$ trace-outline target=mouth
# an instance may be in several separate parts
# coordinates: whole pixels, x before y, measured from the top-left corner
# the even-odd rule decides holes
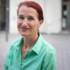
[[[23,32],[24,32],[30,29],[28,28],[23,28],[19,29]]]

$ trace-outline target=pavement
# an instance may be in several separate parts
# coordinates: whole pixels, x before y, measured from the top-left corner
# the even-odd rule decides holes
[[[43,34],[43,37],[49,42],[53,45],[56,50],[56,51],[57,57],[56,55],[57,59],[57,70],[70,70],[70,33],[68,32],[62,32],[64,33],[56,34]],[[8,47],[9,49],[8,45],[11,41],[18,37],[20,35],[13,35],[15,34],[9,35],[9,38],[7,42],[6,39],[5,33],[0,33],[0,70],[3,70],[3,65],[5,61],[6,55],[8,51]]]

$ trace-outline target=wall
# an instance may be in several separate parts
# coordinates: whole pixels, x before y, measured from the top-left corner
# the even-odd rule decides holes
[[[22,0],[13,0],[15,1],[11,0],[10,1],[10,16],[9,16],[10,18],[10,22],[9,29],[10,27],[9,32],[12,33],[17,33],[17,31],[18,33],[16,24],[17,18],[17,13],[16,12],[18,3]]]
[[[48,29],[45,30],[47,33],[57,33],[61,32],[61,0],[46,0],[48,1],[44,3],[46,3],[45,6],[46,4],[45,8],[45,12],[47,13],[45,13],[46,21],[46,27],[44,27]],[[46,31],[46,30],[47,30],[48,31]]]

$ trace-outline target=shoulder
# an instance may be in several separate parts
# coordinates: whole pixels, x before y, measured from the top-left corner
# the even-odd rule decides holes
[[[42,48],[44,52],[45,55],[54,55],[56,52],[56,50],[53,45],[46,40],[42,37],[41,41],[42,43]]]
[[[43,43],[42,47],[44,56],[43,63],[43,69],[46,70],[56,70],[56,50],[52,44],[43,39],[42,41]]]
[[[11,42],[9,43],[8,48],[9,46],[9,51],[13,51],[18,47],[21,42],[21,38],[22,39],[20,36],[19,38],[17,38]]]

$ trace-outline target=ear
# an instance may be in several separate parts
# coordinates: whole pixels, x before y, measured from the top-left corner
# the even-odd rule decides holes
[[[40,27],[43,22],[43,20],[40,20],[39,23],[38,27]]]
[[[43,20],[40,20],[40,24],[44,23],[43,22]]]

